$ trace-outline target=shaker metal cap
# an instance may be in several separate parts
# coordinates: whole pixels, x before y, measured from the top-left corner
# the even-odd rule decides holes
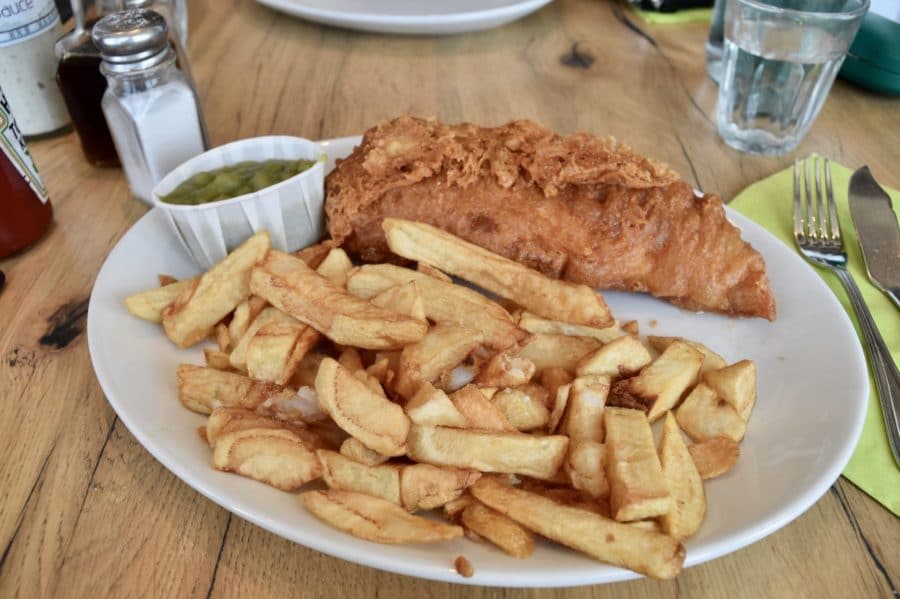
[[[92,35],[93,42],[100,52],[102,58],[105,62],[116,64],[138,62],[153,56],[168,48],[168,30],[164,17],[157,12],[147,9],[134,9],[117,12],[103,17],[93,26]]]
[[[153,4],[154,0],[124,0],[123,4],[125,9],[142,8],[148,7]]]

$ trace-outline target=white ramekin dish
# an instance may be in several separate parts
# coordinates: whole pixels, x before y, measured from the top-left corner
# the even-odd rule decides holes
[[[318,241],[324,232],[324,173],[326,157],[319,146],[310,140],[288,136],[266,136],[237,141],[211,149],[185,162],[166,175],[153,189],[152,198],[153,204],[163,210],[173,231],[186,250],[202,268],[208,269],[221,260],[232,250],[257,231],[266,230],[270,233],[273,248],[291,252]],[[263,161],[272,159],[300,159],[315,160],[316,164],[305,171],[269,187],[233,198],[199,205],[168,204],[160,200],[193,175],[246,161]]]

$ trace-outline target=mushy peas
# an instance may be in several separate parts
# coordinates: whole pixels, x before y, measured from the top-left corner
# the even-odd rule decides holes
[[[197,173],[182,183],[168,195],[161,197],[162,201],[171,204],[196,205],[228,199],[254,192],[281,182],[310,168],[315,164],[314,160],[299,159],[295,160],[274,160],[259,161],[246,161],[214,170]]]

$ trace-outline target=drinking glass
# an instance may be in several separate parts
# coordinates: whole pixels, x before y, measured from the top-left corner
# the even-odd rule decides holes
[[[869,4],[869,0],[727,0],[725,20],[725,44],[717,107],[717,125],[719,133],[727,144],[739,150],[754,153],[775,155],[787,153],[794,149],[806,134],[821,109]]]
[[[720,81],[722,66],[722,61],[724,50],[724,16],[726,0],[715,0],[711,17],[709,34],[705,47],[707,70],[707,74],[717,85]]]

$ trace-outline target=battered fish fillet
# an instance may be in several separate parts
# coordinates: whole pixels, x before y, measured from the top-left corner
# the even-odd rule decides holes
[[[404,116],[368,129],[361,144],[326,179],[326,212],[330,236],[367,262],[391,259],[381,225],[383,218],[392,217],[426,222],[549,275],[599,288],[646,292],[691,310],[708,310],[737,315],[775,319],[775,302],[768,283],[763,257],[740,237],[740,231],[726,220],[721,199],[714,195],[695,196],[692,188],[668,167],[638,155],[616,141],[579,134],[562,137],[531,121],[516,121],[492,129],[468,124],[452,125]]]

